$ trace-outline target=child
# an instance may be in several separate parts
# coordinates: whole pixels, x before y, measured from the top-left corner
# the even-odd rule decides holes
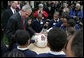
[[[36,52],[29,50],[28,47],[30,43],[30,37],[28,32],[23,30],[17,30],[15,34],[15,39],[18,41],[15,41],[19,44],[16,49],[13,50],[18,50],[24,53],[25,57],[33,57],[37,55]]]
[[[65,32],[59,28],[55,28],[51,30],[50,30],[47,37],[48,43],[49,48],[50,46],[50,51],[47,53],[40,54],[35,57],[65,57],[66,56],[64,52],[63,53],[63,49],[67,41],[67,36]]]
[[[62,23],[61,19],[59,17],[59,12],[55,12],[53,16],[53,19],[51,19],[48,26],[50,27],[48,28],[54,27],[52,26],[59,27],[60,27]]]
[[[31,38],[34,34],[35,33],[36,33],[31,26],[32,18],[30,17],[27,18],[27,22],[26,29],[27,27],[29,34],[30,32],[30,36]],[[31,31],[32,31],[32,32],[31,33]]]
[[[44,25],[42,29],[41,33],[45,33],[44,32],[46,33],[48,29],[48,25],[50,21],[48,18],[46,21],[45,19]]]

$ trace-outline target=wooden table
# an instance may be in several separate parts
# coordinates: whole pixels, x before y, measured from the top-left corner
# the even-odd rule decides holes
[[[42,48],[38,47],[32,43],[31,43],[28,48],[29,49],[36,52],[37,54],[44,53],[48,52],[50,50],[49,47],[45,46],[47,47]]]

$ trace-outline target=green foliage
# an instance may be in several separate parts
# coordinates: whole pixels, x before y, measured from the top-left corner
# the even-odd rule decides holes
[[[10,44],[8,42],[8,39],[5,33],[4,32],[3,41],[5,45],[6,45]]]

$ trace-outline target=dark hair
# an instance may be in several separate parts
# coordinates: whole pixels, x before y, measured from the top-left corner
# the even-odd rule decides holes
[[[59,28],[55,28],[51,30],[50,31],[48,34],[48,39],[47,37],[49,45],[49,46],[51,50],[56,51],[61,51],[64,47],[67,41],[67,37],[66,33],[61,29]]]
[[[29,31],[23,30],[17,30],[15,34],[15,39],[16,39],[18,44],[20,45],[24,45],[28,43],[27,42],[30,38],[30,36],[28,32]]]
[[[25,19],[29,20],[32,20],[32,17],[28,17]]]
[[[45,25],[46,22],[50,22],[50,19],[46,19],[44,23]]]
[[[81,29],[77,32],[74,34],[74,37],[72,41],[71,48],[71,49],[74,54],[74,56],[81,57],[83,57],[83,28]]]
[[[1,57],[25,57],[24,54],[25,53],[20,52],[22,51],[16,50],[17,51],[12,50],[14,51],[7,52]]]
[[[76,23],[75,23],[74,19],[70,19],[66,22],[72,27],[74,27]]]

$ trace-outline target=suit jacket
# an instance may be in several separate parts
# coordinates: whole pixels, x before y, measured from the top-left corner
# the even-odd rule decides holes
[[[44,20],[42,20],[42,25],[41,22],[36,21],[38,20],[33,20],[35,21],[32,21],[31,25],[32,27],[37,33],[41,32],[42,29],[44,24]]]
[[[4,25],[5,28],[9,19],[13,14],[12,10],[9,8],[7,9],[6,9],[3,15]]]
[[[48,53],[43,53],[36,56],[37,57],[66,57],[66,55],[55,55]]]
[[[9,38],[11,38],[11,37],[16,31],[16,30],[20,29],[24,29],[23,25],[22,18],[19,12],[15,14],[10,17],[8,21],[6,31],[8,39]],[[27,30],[31,32],[31,34],[34,34],[35,32],[32,28],[28,27],[27,21],[25,19],[25,30]]]

